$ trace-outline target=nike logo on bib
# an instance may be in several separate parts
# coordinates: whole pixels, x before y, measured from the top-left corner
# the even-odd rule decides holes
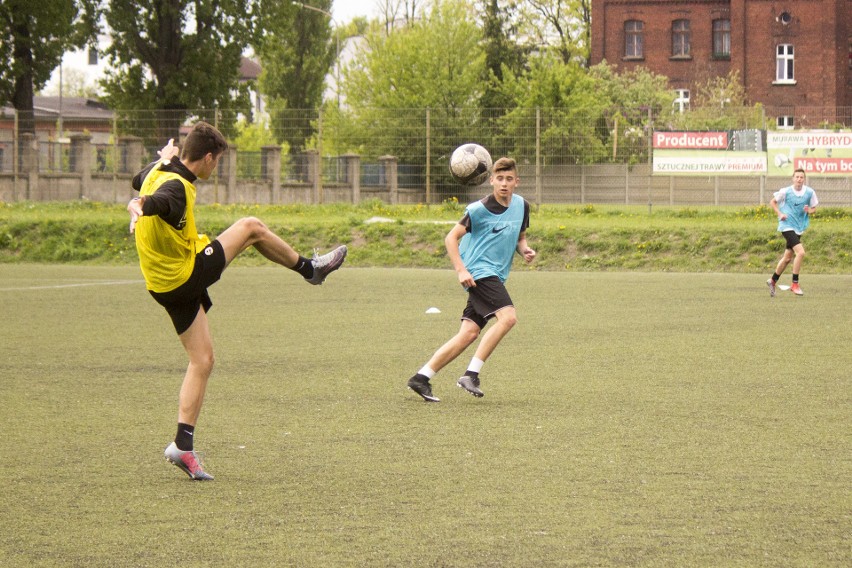
[[[509,227],[505,225],[504,226],[497,228],[499,227],[495,227],[492,229],[492,233],[499,233],[503,231],[505,229]]]

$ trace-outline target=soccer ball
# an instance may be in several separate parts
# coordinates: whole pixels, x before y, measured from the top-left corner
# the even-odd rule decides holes
[[[474,143],[468,143],[460,146],[452,153],[449,166],[452,176],[458,181],[464,185],[471,186],[477,186],[486,181],[489,176],[492,163],[492,159],[488,151],[483,147]]]

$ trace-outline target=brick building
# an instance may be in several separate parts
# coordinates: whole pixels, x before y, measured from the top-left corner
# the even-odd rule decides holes
[[[852,124],[852,0],[592,0],[592,29],[591,64],[604,60],[622,69],[632,69],[640,65],[668,77],[670,85],[678,94],[678,104],[688,105],[690,91],[696,83],[737,70],[751,103],[763,103],[768,116],[780,127],[816,127],[821,122]]]

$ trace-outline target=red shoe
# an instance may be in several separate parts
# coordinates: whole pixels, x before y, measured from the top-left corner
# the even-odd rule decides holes
[[[798,283],[793,283],[790,288],[790,291],[799,296],[803,296],[803,292]]]

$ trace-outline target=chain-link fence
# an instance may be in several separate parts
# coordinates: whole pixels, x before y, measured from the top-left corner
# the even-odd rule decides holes
[[[241,183],[271,179],[264,148],[279,148],[281,159],[275,163],[283,183],[311,183],[310,152],[319,156],[318,184],[352,184],[348,158],[358,156],[360,186],[379,186],[388,183],[385,157],[394,157],[394,183],[402,190],[423,194],[415,200],[435,202],[464,194],[449,174],[448,161],[453,150],[462,143],[475,142],[487,147],[494,158],[508,154],[519,162],[524,193],[537,202],[707,204],[763,202],[767,190],[787,181],[754,177],[732,178],[673,178],[651,175],[651,132],[657,130],[694,130],[775,129],[774,118],[790,110],[755,107],[714,111],[700,109],[684,114],[647,108],[615,108],[593,113],[582,109],[556,108],[475,109],[450,107],[438,109],[294,109],[275,111],[261,122],[248,123],[249,112],[208,109],[192,111],[117,111],[108,119],[36,120],[37,171],[45,176],[76,173],[79,156],[72,149],[75,137],[88,137],[88,171],[93,175],[127,175],[157,156],[156,152],[170,137],[180,141],[195,121],[204,119],[218,127],[228,138],[236,156],[231,175]],[[20,175],[24,167],[19,144],[18,120],[0,120],[0,174]],[[852,123],[852,108],[796,108],[802,128],[832,128]],[[824,187],[837,196],[838,204],[852,206],[848,177],[824,181]],[[128,154],[127,141],[141,142],[142,155]]]

